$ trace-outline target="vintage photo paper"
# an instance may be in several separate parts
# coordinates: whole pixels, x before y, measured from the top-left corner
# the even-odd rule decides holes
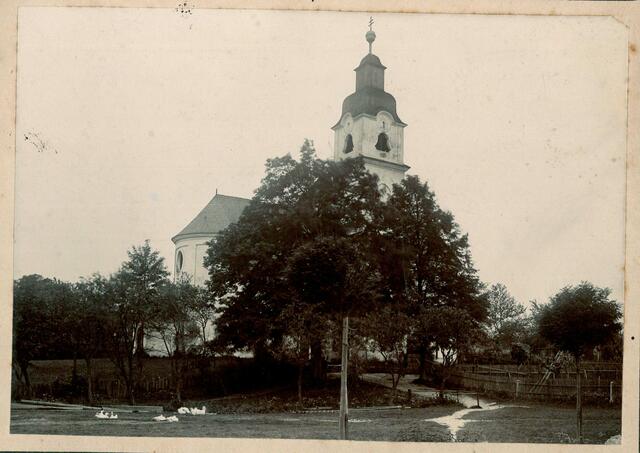
[[[300,5],[284,3],[148,2],[10,2],[3,6],[3,135],[1,200],[2,351],[2,446],[12,450],[83,451],[167,451],[214,448],[228,451],[441,449],[445,451],[581,450],[634,451],[638,448],[638,188],[638,6],[631,2],[416,3],[316,2]]]

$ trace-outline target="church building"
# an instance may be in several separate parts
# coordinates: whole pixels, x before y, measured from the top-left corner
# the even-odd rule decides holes
[[[389,191],[394,183],[400,183],[409,167],[404,162],[404,139],[403,132],[406,125],[398,116],[395,98],[384,90],[385,67],[377,56],[372,53],[372,46],[376,36],[375,32],[371,29],[372,21],[370,21],[370,30],[365,34],[369,50],[356,69],[355,91],[344,99],[340,119],[332,128],[334,132],[334,161],[361,156],[368,171],[379,176],[382,191]],[[195,285],[203,285],[208,278],[208,272],[202,263],[207,249],[207,243],[228,226],[237,221],[250,199],[217,194],[212,199],[188,225],[172,238],[175,248],[175,261],[174,275],[187,274]]]

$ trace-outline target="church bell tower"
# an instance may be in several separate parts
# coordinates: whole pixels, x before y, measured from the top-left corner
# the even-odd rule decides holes
[[[373,20],[369,24],[369,30],[366,34],[366,39],[369,44],[369,52],[361,61],[356,70],[356,91],[343,100],[341,118],[332,128],[334,132],[334,161],[360,156],[364,159],[365,166],[369,172],[379,175],[381,189],[389,191],[394,183],[398,183],[404,178],[404,174],[410,167],[404,164],[404,154],[403,131],[406,125],[397,115],[395,98],[384,90],[384,72],[386,68],[377,56],[372,53],[372,45],[376,37],[372,28]]]

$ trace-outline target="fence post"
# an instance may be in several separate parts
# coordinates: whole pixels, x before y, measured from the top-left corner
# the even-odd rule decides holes
[[[609,403],[613,403],[613,387],[614,381],[610,381],[610,386],[609,391],[610,389],[609,396]]]
[[[518,379],[516,379],[515,384],[516,382],[515,391],[515,397],[517,400],[519,393],[519,388],[520,380]]]

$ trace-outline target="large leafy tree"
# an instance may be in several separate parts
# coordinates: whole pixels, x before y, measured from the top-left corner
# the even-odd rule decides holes
[[[18,393],[30,396],[32,391],[29,369],[33,360],[37,359],[65,357],[67,343],[67,318],[64,308],[73,295],[70,285],[55,279],[49,279],[35,274],[25,276],[14,282],[13,319],[13,344],[12,359],[13,371],[22,387]]]
[[[189,349],[199,337],[200,332],[193,307],[198,294],[198,288],[193,285],[185,278],[180,278],[174,283],[167,283],[161,287],[154,314],[148,324],[152,332],[148,335],[157,337],[164,347],[164,353],[169,357],[171,368],[171,374],[174,385],[174,397],[177,404],[181,403],[184,384],[184,377],[188,372],[191,360]]]
[[[110,322],[110,347],[111,357],[126,385],[128,398],[131,404],[135,404],[135,391],[142,372],[144,351],[144,324],[152,319],[155,313],[161,287],[166,283],[166,279],[169,274],[166,269],[163,258],[150,245],[148,240],[142,245],[133,247],[128,253],[128,260],[123,263],[119,271],[110,278],[107,290],[107,297]]]
[[[310,240],[299,246],[289,258],[284,274],[291,288],[291,301],[283,310],[279,319],[287,341],[296,345],[296,358],[299,368],[298,380],[299,398],[301,402],[302,371],[308,352],[332,330],[344,316],[361,315],[364,307],[370,307],[377,297],[377,275],[351,238],[325,236]],[[316,371],[316,377],[323,374]]]
[[[77,367],[77,359],[84,359],[88,369],[87,384],[87,399],[92,402],[92,359],[105,353],[105,341],[106,335],[104,309],[104,278],[97,276],[72,284],[55,279],[44,278],[38,275],[28,275],[14,282],[14,319],[13,366],[15,375],[22,384],[23,390],[17,393],[31,394],[31,387],[29,369],[32,359],[73,359],[72,375],[71,382],[73,391],[78,390],[79,378]]]
[[[201,352],[204,354],[209,339],[207,333],[208,329],[214,321],[215,317],[215,301],[210,297],[210,293],[204,288],[200,287],[196,287],[195,295],[190,301],[189,306],[191,310],[193,318],[199,329],[199,333],[201,348]]]
[[[487,303],[482,294],[482,285],[473,266],[467,236],[461,232],[452,214],[440,208],[432,191],[416,176],[409,176],[394,186],[384,209],[382,234],[378,237],[382,273],[386,278],[385,297],[396,305],[404,305],[404,309],[410,317],[425,316],[426,308],[447,307],[458,309],[477,323],[486,317]],[[434,344],[433,337],[426,329],[411,329],[408,325],[406,333],[411,336],[412,343],[419,353],[421,379],[425,378],[428,358]]]
[[[481,337],[481,328],[479,322],[472,317],[469,312],[460,308],[449,306],[438,306],[436,307],[422,308],[416,319],[417,330],[423,335],[431,338],[441,358],[439,365],[440,373],[440,392],[442,397],[446,382],[450,375],[452,369],[468,351],[471,345]]]
[[[106,301],[108,280],[100,274],[95,274],[88,278],[84,278],[74,285],[74,290],[76,294],[75,303],[72,309],[73,318],[69,331],[72,343],[76,351],[85,362],[87,373],[87,399],[89,403],[93,403],[94,359],[100,356],[104,357],[107,352],[109,331],[108,330],[107,299]]]
[[[250,348],[258,355],[267,349],[278,350],[285,338],[291,338],[292,330],[287,328],[292,318],[287,313],[307,313],[310,306],[313,313],[329,317],[359,308],[368,298],[364,296],[372,286],[366,283],[376,277],[375,260],[370,259],[372,236],[378,234],[377,220],[381,203],[376,177],[368,173],[360,159],[350,159],[340,162],[318,160],[311,142],[305,141],[297,161],[289,155],[267,161],[266,174],[253,199],[236,224],[229,226],[209,248],[205,261],[210,273],[209,290],[220,303],[221,311],[217,324],[219,341],[235,348]],[[310,346],[315,364],[321,363],[321,338],[312,338]],[[292,304],[298,304],[298,308],[290,309]]]
[[[494,349],[509,349],[513,343],[524,340],[526,333],[526,328],[524,316],[526,311],[524,305],[518,303],[515,299],[509,292],[505,285],[498,283],[491,286],[486,294],[489,304],[486,324],[489,336],[493,343]]]
[[[408,367],[407,345],[408,333],[413,325],[413,321],[406,312],[390,304],[380,304],[375,309],[368,312],[361,320],[360,324],[362,332],[369,341],[369,345],[382,356],[385,366],[392,380],[392,397],[394,403],[397,398],[397,387],[401,378],[405,375]]]
[[[606,344],[619,333],[622,327],[620,323],[621,311],[616,301],[610,299],[610,290],[606,288],[599,288],[588,282],[583,282],[579,285],[565,287],[552,297],[547,305],[541,307],[537,317],[539,335],[554,345],[558,350],[570,353],[576,361],[576,376],[577,394],[576,398],[577,418],[577,433],[578,441],[582,442],[582,418],[580,361],[582,356],[587,352],[597,346]]]

